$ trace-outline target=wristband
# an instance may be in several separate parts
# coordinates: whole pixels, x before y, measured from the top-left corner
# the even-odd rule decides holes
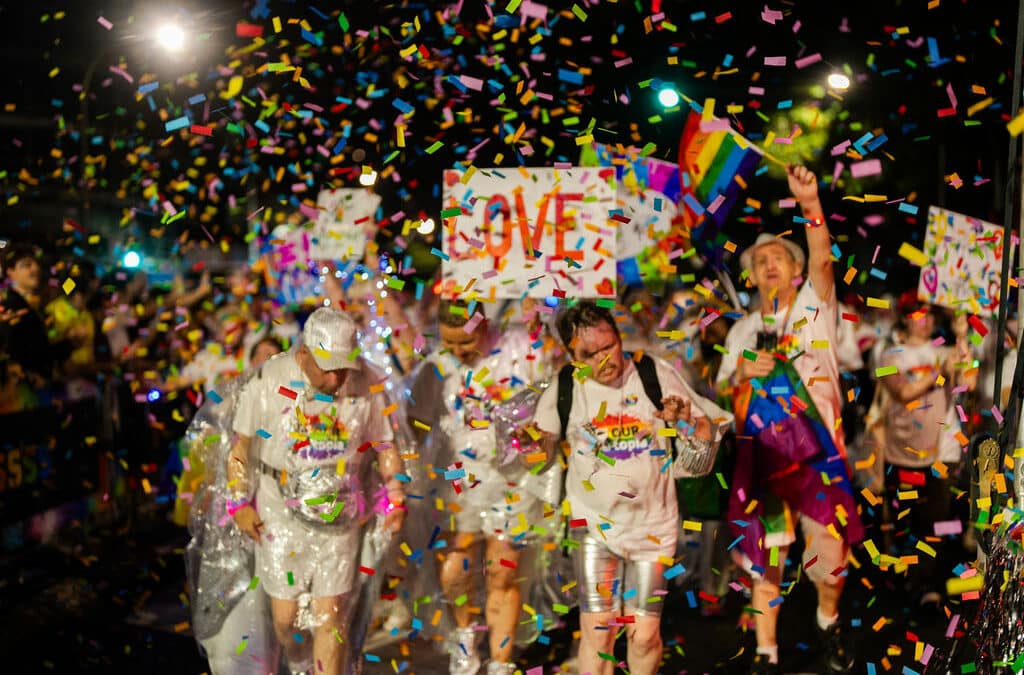
[[[243,497],[236,500],[227,500],[227,511],[229,516],[233,516],[238,511],[247,506],[250,506],[250,502],[247,498]]]

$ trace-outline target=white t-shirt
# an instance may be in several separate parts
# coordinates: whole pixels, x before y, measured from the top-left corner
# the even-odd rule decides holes
[[[360,359],[360,368],[349,372],[345,385],[334,400],[318,393],[307,382],[295,358],[295,351],[276,355],[267,361],[241,390],[232,430],[251,439],[250,460],[254,465],[261,461],[275,469],[284,469],[291,474],[321,470],[345,477],[350,488],[356,491],[363,489],[377,451],[394,439],[393,431],[383,410],[387,405],[383,393],[370,393],[370,387],[384,379],[377,371]],[[284,505],[276,490],[261,490],[260,497]]]
[[[955,435],[962,429],[948,390],[944,387],[934,387],[918,399],[918,405],[909,407],[891,397],[886,412],[886,439],[885,458],[887,463],[902,467],[917,468],[927,467],[939,460],[946,462],[959,461],[964,453]],[[918,345],[895,345],[886,350],[881,359],[881,366],[897,366],[901,374],[910,382],[925,380],[935,382],[941,371],[941,365],[950,348],[933,345],[929,342]]]
[[[432,428],[437,427],[435,441],[446,444],[454,462],[461,462],[466,473],[462,483],[464,490],[460,499],[464,504],[487,507],[503,502],[511,484],[525,489],[542,488],[529,485],[539,480],[516,462],[498,469],[504,453],[499,447],[491,417],[494,407],[522,390],[525,386],[545,380],[550,372],[545,353],[532,349],[529,336],[521,329],[512,329],[489,339],[490,352],[472,366],[465,365],[449,353],[432,353],[419,371],[413,385],[409,417],[419,420]]]
[[[837,304],[834,288],[829,300],[821,299],[808,281],[803,284],[796,295],[787,316],[787,307],[780,307],[778,312],[765,319],[759,311],[754,311],[740,319],[732,326],[725,340],[726,353],[722,359],[718,375],[719,384],[725,384],[737,369],[738,359],[743,358],[744,349],[755,350],[757,342],[757,333],[767,329],[779,336],[779,346],[792,361],[824,423],[832,432],[833,438],[840,451],[846,453],[842,434],[835,431],[841,408],[841,398],[837,352]]]
[[[665,424],[654,416],[656,409],[646,394],[639,373],[631,360],[627,362],[618,387],[604,385],[591,378],[574,382],[572,406],[565,434],[571,448],[565,487],[573,519],[585,519],[589,532],[620,557],[637,560],[656,560],[658,556],[673,556],[680,524],[675,486],[671,473],[671,447],[669,439],[657,434]],[[653,358],[663,396],[678,396],[692,402],[694,417],[704,416],[713,420],[732,419],[730,415],[694,392],[664,360]],[[561,431],[557,407],[557,382],[546,390],[538,403],[535,422],[540,429],[557,436]]]

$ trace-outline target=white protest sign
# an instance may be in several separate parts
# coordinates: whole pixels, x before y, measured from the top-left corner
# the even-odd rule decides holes
[[[367,238],[363,228],[374,221],[375,214],[381,203],[381,197],[364,188],[323,189],[318,195],[317,201],[318,212],[314,228],[309,254],[311,260],[327,260],[336,261],[361,260],[365,250]]]
[[[610,213],[616,206],[614,168],[579,167],[568,169],[474,169],[467,179],[461,171],[449,170],[444,173],[443,251],[434,251],[442,257],[443,280],[461,291],[474,290],[483,297],[517,298],[525,292],[531,297],[615,297],[616,221],[610,220]]]
[[[929,261],[922,268],[918,290],[919,297],[928,302],[953,309],[967,309],[973,313],[988,316],[995,316],[998,310],[1000,293],[1003,246],[1003,228],[992,223],[933,206],[929,208],[928,223],[923,250]]]

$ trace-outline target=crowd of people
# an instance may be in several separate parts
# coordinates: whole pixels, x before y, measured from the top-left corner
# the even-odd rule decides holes
[[[911,290],[880,308],[839,301],[829,233],[814,172],[793,166],[787,175],[806,238],[762,234],[739,258],[752,300],[745,310],[730,306],[720,289],[627,287],[618,304],[580,299],[493,301],[440,286],[416,299],[382,282],[376,260],[354,271],[320,265],[323,294],[303,307],[280,307],[261,275],[242,269],[152,287],[139,271],[98,278],[84,263],[45,263],[39,250],[16,242],[2,249],[5,291],[0,305],[0,414],[96,395],[106,377],[124,381],[129,402],[170,401],[166,420],[150,414],[142,423],[175,441],[159,461],[167,478],[159,490],[177,495],[174,517],[193,533],[188,570],[194,622],[215,673],[274,672],[281,657],[293,673],[358,671],[360,642],[371,622],[447,644],[452,675],[513,672],[515,648],[558,620],[552,604],[579,606],[578,673],[611,675],[617,630],[625,628],[629,673],[655,673],[662,658],[660,623],[664,598],[684,568],[695,569],[705,613],[717,613],[731,573],[744,580],[751,598],[742,618],[757,636],[750,672],[780,673],[777,626],[790,546],[802,539],[800,568],[817,592],[816,626],[830,673],[850,672],[854,662],[839,609],[851,553],[872,526],[885,533],[885,554],[914,602],[940,604],[956,538],[935,524],[958,518],[950,487],[966,482],[969,437],[985,420],[975,412],[1004,404],[990,399],[993,343],[1005,336],[972,328],[965,313],[928,305]],[[905,555],[924,546],[935,552],[907,565]]]

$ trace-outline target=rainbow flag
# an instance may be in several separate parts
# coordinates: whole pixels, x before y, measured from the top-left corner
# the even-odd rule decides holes
[[[692,223],[692,240],[699,251],[713,262],[721,259],[721,247],[717,245],[716,238],[731,210],[739,199],[746,184],[752,177],[762,159],[761,151],[730,128],[726,120],[714,118],[702,122],[702,112],[695,107],[691,107],[680,139],[679,154],[681,205],[685,208],[688,221]]]

